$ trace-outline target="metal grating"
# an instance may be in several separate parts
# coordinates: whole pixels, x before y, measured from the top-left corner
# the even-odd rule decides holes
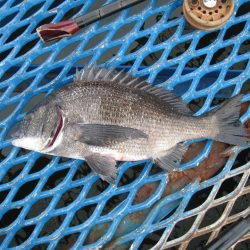
[[[103,182],[81,161],[44,156],[37,153],[11,147],[8,134],[10,130],[29,108],[54,89],[71,81],[77,65],[97,63],[115,67],[126,67],[133,75],[146,77],[152,84],[159,84],[181,96],[199,116],[208,111],[219,102],[239,93],[244,93],[244,103],[250,101],[249,85],[250,1],[237,0],[234,14],[224,27],[216,31],[208,32],[193,30],[186,22],[181,13],[182,1],[161,1],[151,0],[96,23],[86,28],[73,37],[45,45],[38,39],[35,29],[43,23],[54,22],[92,10],[105,3],[105,1],[35,0],[10,0],[0,2],[0,159],[0,235],[1,249],[15,248],[22,249],[95,249],[99,247],[106,249],[148,249],[148,247],[170,249],[197,249],[218,236],[225,227],[249,213],[249,196],[250,192],[249,177],[249,149],[234,147],[232,155],[228,158],[218,155],[225,149],[226,145],[209,141],[192,145],[188,157],[188,162],[182,165],[183,172],[174,172],[167,175],[147,161],[123,163],[119,165],[119,174],[114,188]],[[245,111],[241,118],[241,122],[247,122],[250,116],[250,109],[245,105]],[[248,233],[235,247],[246,243],[250,236]],[[247,204],[239,210],[235,203]]]

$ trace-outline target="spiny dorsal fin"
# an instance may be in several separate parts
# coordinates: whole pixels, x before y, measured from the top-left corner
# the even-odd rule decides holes
[[[91,67],[86,67],[80,72],[76,72],[75,81],[94,81],[98,80],[116,82],[114,83],[128,86],[132,88],[144,90],[146,92],[154,95],[160,98],[165,101],[179,112],[183,114],[187,114],[189,115],[193,113],[189,110],[181,99],[169,91],[168,91],[162,87],[154,86],[147,82],[139,78],[134,77],[127,73],[123,71],[117,71],[113,68],[109,69],[101,68],[96,65],[96,64]]]

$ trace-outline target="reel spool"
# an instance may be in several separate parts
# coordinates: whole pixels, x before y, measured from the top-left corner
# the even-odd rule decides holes
[[[213,30],[218,28],[222,26],[226,23],[233,13],[234,9],[234,0],[184,0],[183,7],[183,12],[186,19],[193,27],[198,29],[205,30]]]

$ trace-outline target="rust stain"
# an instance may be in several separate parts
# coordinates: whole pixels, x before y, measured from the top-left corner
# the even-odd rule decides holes
[[[151,197],[156,190],[159,184],[159,182],[154,182],[152,183],[146,184],[140,188],[135,196],[134,200],[134,204],[137,204],[145,201],[150,197]]]
[[[168,195],[177,191],[181,189],[191,182],[197,180],[203,181],[208,179],[212,177],[221,167],[223,167],[226,162],[228,157],[222,154],[228,147],[228,145],[224,143],[218,142],[214,142],[210,153],[208,157],[198,166],[194,168],[182,171],[175,171],[168,173],[169,184],[167,186],[164,192],[164,196]],[[199,143],[192,144],[189,148],[184,157],[184,161],[188,161],[193,158],[200,153],[204,146],[204,142],[197,142]]]

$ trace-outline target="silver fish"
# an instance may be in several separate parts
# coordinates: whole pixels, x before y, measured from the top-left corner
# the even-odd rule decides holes
[[[92,169],[103,179],[113,184],[117,174],[116,161],[135,161],[145,159],[151,159],[164,169],[170,170],[177,167],[187,147],[183,142],[187,140],[202,138],[209,138],[235,145],[246,145],[249,141],[245,128],[238,120],[242,95],[238,95],[219,108],[201,117],[194,117],[191,112],[180,99],[170,92],[161,87],[156,87],[146,82],[121,71],[109,70],[95,66],[91,68],[84,68],[82,72],[77,73],[73,83],[54,92],[38,107],[26,115],[12,141],[13,145],[47,154],[85,160]]]

